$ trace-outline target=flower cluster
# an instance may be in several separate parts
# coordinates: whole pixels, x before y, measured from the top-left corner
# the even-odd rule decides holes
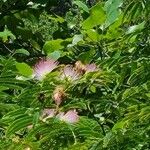
[[[82,61],[77,61],[75,64],[75,68],[78,73],[81,74],[92,72],[98,71],[98,69],[96,65],[97,64],[91,63],[93,64],[86,64],[86,65],[81,62]]]
[[[70,110],[65,113],[66,112],[61,112],[57,113],[56,109],[44,109],[41,116],[41,119],[44,123],[48,118],[52,118],[55,117],[62,121],[63,121],[70,124],[77,123],[79,120],[79,116],[76,110],[74,109]]]
[[[85,73],[94,72],[98,70],[97,66],[94,63],[90,64],[86,64],[86,65],[81,62],[82,61],[77,61],[74,66],[70,65],[65,66],[62,70],[61,73],[62,71],[60,78],[60,79],[64,79],[68,78],[66,79],[71,80],[73,81],[79,79],[80,75],[84,74]],[[56,67],[57,69],[58,63],[59,65],[58,61],[56,61],[52,59],[43,59],[41,60],[37,63],[35,64],[34,69],[34,77],[38,80],[43,80],[46,76],[48,74],[54,70]]]
[[[49,118],[55,117],[62,121],[66,122],[67,123],[75,123],[79,121],[79,116],[76,110],[74,109],[69,110],[66,112],[59,112],[59,108],[61,103],[63,102],[66,97],[66,95],[65,90],[63,86],[59,86],[55,88],[53,93],[52,98],[54,101],[56,105],[56,107],[55,109],[49,108],[45,108],[42,112],[41,116],[41,120],[44,122]],[[70,81],[74,81],[78,79],[84,74],[91,72],[94,72],[98,70],[97,66],[93,63],[94,64],[84,64],[80,61],[77,61],[74,66],[72,65],[67,65],[61,70],[60,79],[60,80],[64,80],[66,79]],[[56,69],[59,63],[56,61],[52,59],[41,59],[34,67],[34,77],[38,80],[42,81],[46,76],[48,74],[54,70],[55,69]]]
[[[61,79],[66,79],[67,78],[69,80],[73,80],[71,81],[76,80],[79,78],[79,73],[78,75],[77,70],[76,72],[74,68],[72,67],[74,66],[69,65],[71,66],[65,66],[62,72]]]

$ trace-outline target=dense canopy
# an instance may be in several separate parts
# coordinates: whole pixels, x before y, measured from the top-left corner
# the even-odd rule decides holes
[[[150,150],[150,44],[150,0],[0,0],[0,150]]]

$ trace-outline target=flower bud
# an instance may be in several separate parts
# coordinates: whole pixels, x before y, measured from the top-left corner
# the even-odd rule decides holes
[[[57,106],[59,106],[65,97],[66,95],[64,91],[64,88],[62,87],[56,87],[56,88],[53,93],[53,99],[55,102]]]
[[[80,74],[84,74],[86,70],[86,68],[84,64],[80,61],[77,61],[75,64],[75,68],[78,73]]]

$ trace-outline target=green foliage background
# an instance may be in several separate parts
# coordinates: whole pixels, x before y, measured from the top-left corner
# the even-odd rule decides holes
[[[140,150],[150,150],[150,144],[149,138],[150,132],[150,49],[150,0],[144,0],[82,0],[1,0],[0,3],[0,105],[0,149],[5,150],[37,150],[41,149],[50,150]],[[81,79],[77,82],[73,82],[68,86],[68,83],[57,79],[58,71],[50,73],[46,79],[41,83],[31,78],[32,72],[32,67],[39,59],[45,57],[50,57],[58,60],[62,64],[73,64],[79,60],[86,64],[95,62],[101,71],[83,75]],[[56,119],[52,118],[45,122],[43,122],[39,119],[43,108],[55,107],[52,98],[53,91],[56,86],[61,84],[67,86],[68,100],[61,106],[61,110],[66,111],[72,108],[76,108],[79,113],[80,121],[76,124],[67,124]],[[32,129],[27,128],[29,125],[33,125]],[[21,76],[22,80],[17,78]]]

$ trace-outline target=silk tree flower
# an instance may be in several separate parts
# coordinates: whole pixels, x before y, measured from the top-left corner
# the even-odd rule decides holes
[[[58,88],[57,86],[53,93],[53,99],[58,107],[66,96],[65,92],[63,87],[58,86]]]
[[[89,72],[94,72],[98,70],[97,66],[95,66],[97,65],[93,63],[91,64],[87,64],[86,66],[86,70],[87,74]]]
[[[78,61],[75,63],[75,67],[76,71],[80,74],[83,74],[87,72],[94,72],[98,70],[96,64],[92,63],[93,64],[88,64],[86,65],[81,62],[82,61]]]
[[[66,78],[71,80],[75,80],[79,78],[79,74],[74,70],[73,66],[69,65],[71,66],[66,66],[64,67],[63,72],[61,78],[64,79]]]
[[[54,109],[47,109],[49,108],[45,109],[42,111],[42,113],[41,117],[40,117],[43,122],[47,121],[46,120],[46,119],[51,118],[55,116],[56,110]]]
[[[43,59],[41,60],[37,63],[35,64],[34,69],[34,74],[36,79],[41,80],[49,73],[55,69],[57,67],[58,63],[58,62],[52,59],[49,59],[45,60]]]
[[[57,116],[60,120],[65,122],[67,123],[74,124],[72,123],[77,123],[79,121],[79,117],[77,112],[75,111],[77,110],[69,110],[69,111],[65,113],[63,112],[59,113]]]

